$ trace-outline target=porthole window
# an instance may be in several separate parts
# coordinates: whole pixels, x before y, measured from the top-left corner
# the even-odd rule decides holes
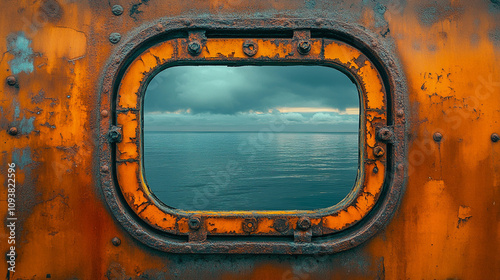
[[[290,254],[332,253],[355,246],[376,233],[390,217],[398,204],[404,179],[404,104],[398,94],[401,89],[393,76],[398,74],[382,65],[376,53],[346,34],[310,31],[306,29],[290,30],[279,35],[270,28],[268,34],[262,33],[257,37],[243,31],[226,32],[216,29],[169,32],[155,26],[125,43],[109,68],[104,81],[101,105],[101,175],[103,191],[111,210],[125,229],[142,242],[161,251],[185,253],[267,253]],[[295,94],[299,77],[287,80],[295,82],[295,87],[285,90],[279,95],[244,92],[241,101],[222,90],[222,81],[200,74],[231,70],[223,74],[226,78],[240,70],[267,73],[263,79],[284,68],[288,71],[319,71],[333,79],[339,73],[353,85],[354,101],[345,106],[326,105],[328,94]],[[229,191],[220,189],[228,175],[244,182],[239,189],[251,194],[259,183],[248,183],[274,173],[290,180],[270,180],[266,184],[271,186],[262,192],[274,189],[280,197],[296,193],[298,188],[304,188],[303,193],[314,194],[310,206],[276,207],[257,197],[261,204],[225,204],[221,202],[232,200]],[[300,128],[299,120],[308,121],[309,129],[315,120],[329,120],[342,114],[344,120],[350,120],[349,131],[321,131],[322,135],[310,136],[314,131],[300,131],[286,135],[277,135],[286,123],[292,131]],[[300,177],[302,168],[318,167],[308,173],[326,177],[346,173],[352,183],[336,184],[330,182],[325,190],[305,180],[291,186],[291,178]],[[272,173],[264,156],[278,155],[285,152],[296,161],[284,163],[284,172]],[[195,205],[190,194],[175,193],[197,185],[203,188],[191,196],[203,194],[217,202],[217,206]],[[178,81],[184,91],[159,94],[165,100],[155,100],[154,90],[162,85],[156,79],[167,80],[170,87]],[[247,155],[261,163],[240,163],[245,152],[252,151],[247,144],[259,138],[269,141],[259,147],[265,154],[252,153]],[[330,160],[341,157],[348,149],[354,166],[345,163],[335,166]],[[340,186],[348,189],[342,194],[322,200],[322,192],[334,190]],[[286,115],[296,121],[261,122],[266,119]],[[349,148],[333,149],[329,144],[347,140]],[[214,179],[219,173],[219,185],[207,183],[211,167]],[[218,89],[212,89],[202,82],[219,85]],[[316,126],[321,129],[334,129],[331,121],[329,126]],[[349,132],[337,139],[334,132]],[[222,96],[231,101],[210,100]],[[135,48],[130,47],[135,42],[145,42]],[[178,76],[174,81],[163,75]],[[196,90],[188,88],[193,85],[202,86]],[[276,88],[285,89],[287,85],[275,85]],[[233,132],[248,133],[245,137]],[[158,179],[150,176],[155,171]],[[322,147],[314,151],[313,145]],[[256,123],[247,122],[253,117]],[[181,79],[179,75],[190,75]],[[214,115],[220,119],[215,123]]]
[[[248,211],[275,210],[314,210],[334,206],[343,200],[353,189],[357,178],[359,161],[358,137],[359,133],[359,95],[356,85],[348,76],[334,68],[321,66],[251,66],[233,67],[207,65],[203,66],[182,66],[167,68],[153,78],[146,89],[143,104],[143,167],[145,182],[156,198],[169,207],[186,210]]]

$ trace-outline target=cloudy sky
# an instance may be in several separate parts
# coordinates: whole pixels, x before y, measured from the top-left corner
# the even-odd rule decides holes
[[[144,128],[149,131],[258,131],[262,129],[279,127],[285,131],[326,132],[339,131],[358,131],[358,123],[359,99],[356,87],[346,75],[335,69],[321,66],[251,66],[237,67],[215,66],[179,66],[165,69],[153,79],[147,89],[144,106]]]

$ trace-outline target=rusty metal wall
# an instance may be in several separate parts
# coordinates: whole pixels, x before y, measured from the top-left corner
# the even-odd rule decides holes
[[[67,0],[23,1],[3,0],[0,21],[0,72],[4,81],[0,87],[0,116],[1,164],[0,213],[5,222],[0,231],[1,252],[9,255],[11,246],[15,246],[15,272],[8,271],[10,255],[0,265],[6,279],[365,279],[496,279],[500,272],[499,244],[500,236],[499,201],[500,169],[500,122],[500,3],[496,0],[448,1],[386,1],[264,0],[245,1],[193,0],[179,1],[139,0],[79,1]],[[352,249],[329,255],[272,255],[174,254],[157,251],[143,244],[128,234],[110,212],[100,186],[99,153],[100,92],[105,70],[118,46],[159,21],[181,21],[188,27],[195,22],[222,22],[228,26],[235,19],[275,19],[286,28],[304,20],[314,20],[319,27],[330,20],[359,27],[371,34],[397,57],[408,87],[408,144],[406,190],[398,210],[389,225],[370,240]],[[15,162],[15,209],[13,215],[9,212],[9,164]],[[12,234],[7,225],[15,221],[15,244],[9,244]]]

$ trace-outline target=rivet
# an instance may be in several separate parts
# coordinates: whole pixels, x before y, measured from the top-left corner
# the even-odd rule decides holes
[[[315,20],[315,24],[318,26],[320,26],[324,23],[323,19],[319,18]]]
[[[111,33],[109,37],[109,41],[114,44],[117,44],[121,39],[121,35],[118,33]]]
[[[112,8],[112,12],[115,16],[119,16],[122,15],[124,10],[122,6],[120,5],[114,5]]]
[[[251,40],[246,40],[243,44],[243,51],[247,56],[251,57],[255,55],[258,51],[258,44]]]
[[[18,134],[18,130],[17,127],[11,127],[8,129],[8,133],[13,136],[17,135]]]
[[[493,133],[491,136],[491,141],[496,142],[498,142],[500,140],[500,136],[496,133]]]
[[[443,137],[443,135],[439,132],[435,132],[433,135],[433,140],[436,142],[441,142],[441,141]]]
[[[311,49],[311,45],[310,41],[306,40],[301,40],[303,41],[299,41],[298,46],[298,51],[300,54],[305,55],[309,53]]]
[[[373,154],[377,157],[381,157],[385,154],[385,150],[381,147],[380,146],[376,146],[373,150]]]
[[[114,246],[119,246],[121,244],[121,240],[117,237],[113,237],[111,241]]]
[[[196,40],[192,41],[188,44],[188,51],[191,55],[196,56],[200,54],[202,50],[200,42]]]
[[[404,111],[402,110],[397,110],[396,115],[396,116],[401,118],[402,117],[404,116]]]
[[[6,79],[8,85],[11,86],[15,86],[17,84],[17,80],[15,76],[11,75],[9,75]]]
[[[107,165],[103,165],[101,168],[101,172],[106,173],[109,171],[109,167]]]
[[[297,223],[297,227],[301,230],[305,231],[309,229],[311,226],[311,222],[309,218],[303,217],[299,219]]]
[[[158,23],[155,27],[156,30],[158,31],[162,31],[164,27],[163,26],[161,23]]]
[[[404,170],[404,165],[402,164],[398,164],[397,168],[399,172],[403,172]]]
[[[101,116],[105,118],[109,116],[109,112],[106,110],[102,110],[101,112]]]
[[[201,221],[199,217],[191,217],[188,222],[189,228],[192,230],[198,230],[201,226]]]
[[[257,220],[255,219],[245,219],[242,224],[242,227],[245,232],[249,233],[255,231],[257,228]]]
[[[281,218],[275,220],[273,226],[274,229],[279,232],[283,232],[289,229],[289,224],[287,219]]]
[[[389,128],[385,127],[383,127],[378,130],[377,135],[378,138],[383,141],[389,141],[392,137],[392,132]]]

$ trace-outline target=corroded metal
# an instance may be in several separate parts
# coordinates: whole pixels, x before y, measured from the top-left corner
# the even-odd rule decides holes
[[[233,1],[144,1],[118,2],[42,0],[38,1],[3,1],[0,68],[5,82],[0,86],[1,166],[16,163],[16,253],[10,253],[9,232],[5,226],[0,228],[2,252],[17,258],[15,273],[7,272],[8,262],[0,262],[0,268],[7,279],[307,279],[496,279],[498,275],[498,252],[497,239],[499,147],[494,134],[498,134],[500,58],[498,23],[498,1],[328,1],[277,0]],[[386,153],[396,155],[388,161],[386,171],[373,164],[368,168],[375,174],[387,172],[389,177],[402,183],[402,189],[394,189],[384,181],[383,194],[368,217],[339,234],[337,239],[322,246],[312,247],[318,225],[307,231],[296,230],[296,222],[279,215],[273,220],[259,222],[259,227],[271,227],[281,234],[272,237],[277,248],[264,247],[269,237],[250,234],[240,238],[237,244],[217,236],[218,246],[206,238],[203,227],[196,231],[189,230],[187,220],[179,220],[187,236],[176,235],[174,243],[165,242],[165,236],[174,236],[151,227],[137,216],[116,186],[113,167],[101,175],[101,166],[110,164],[111,147],[106,135],[115,117],[113,95],[121,73],[136,55],[162,40],[173,38],[189,38],[189,31],[207,30],[220,39],[244,35],[244,39],[293,38],[295,34],[309,30],[312,39],[344,40],[364,52],[378,68],[388,88],[395,93],[386,101],[390,105],[387,127],[396,127],[394,133],[403,135],[404,144],[401,148],[386,141]],[[8,215],[8,188],[0,190],[0,212],[5,222]],[[314,45],[309,55],[299,55],[296,40],[290,46],[289,55],[299,60],[314,55]],[[156,247],[174,252],[221,252],[210,255],[161,253]],[[116,44],[108,43],[109,34],[119,32],[123,39]],[[115,3],[124,7],[122,16],[113,16],[112,7]],[[435,144],[432,136],[437,130],[445,141]],[[5,80],[10,75],[16,76],[17,83],[11,87]],[[123,242],[118,248],[110,242],[115,236]],[[353,230],[358,230],[357,238],[343,238]],[[19,129],[14,138],[8,132],[10,126]],[[5,168],[0,175],[5,185],[8,178]],[[230,45],[244,55],[242,45]],[[270,254],[256,256],[251,254],[265,251]],[[240,222],[230,228],[242,230]],[[258,55],[266,46],[260,44]]]

